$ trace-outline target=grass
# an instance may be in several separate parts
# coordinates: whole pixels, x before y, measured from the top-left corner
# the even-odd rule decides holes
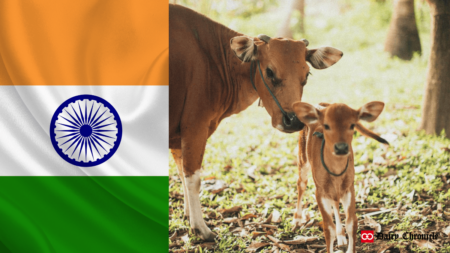
[[[360,2],[347,0],[339,2],[339,14],[327,15],[307,5],[306,34],[295,33],[296,38],[306,37],[312,47],[325,44],[344,50],[344,57],[334,66],[325,70],[311,70],[313,74],[304,90],[302,101],[314,104],[321,102],[341,102],[357,108],[370,101],[378,100],[386,102],[386,108],[377,121],[366,126],[387,138],[392,144],[387,148],[374,141],[356,134],[353,143],[355,155],[355,167],[364,168],[364,172],[355,174],[356,195],[360,195],[356,208],[394,208],[399,210],[371,217],[386,230],[402,232],[439,231],[450,224],[450,218],[441,212],[450,213],[449,163],[450,155],[449,150],[450,140],[442,136],[429,136],[417,130],[421,117],[421,106],[430,46],[428,9],[425,5],[416,11],[423,52],[408,62],[389,57],[383,50],[383,45],[389,23],[391,8],[390,2],[383,4],[373,1]],[[276,210],[281,213],[282,217],[277,229],[268,231],[276,238],[294,238],[298,236],[318,236],[323,244],[323,234],[318,225],[293,233],[291,223],[297,197],[296,181],[297,177],[296,157],[298,134],[284,134],[271,127],[269,114],[255,103],[248,110],[224,120],[208,142],[202,167],[202,178],[213,184],[223,180],[228,187],[216,195],[203,189],[201,199],[204,214],[211,226],[219,235],[219,242],[211,249],[199,249],[196,237],[191,234],[189,241],[183,242],[174,237],[171,243],[178,243],[182,246],[171,248],[172,251],[191,250],[202,252],[243,252],[253,242],[271,242],[263,235],[252,239],[252,234],[238,234],[231,232],[239,226],[221,222],[229,215],[220,215],[219,210],[242,205],[242,210],[230,216],[242,217],[250,213],[258,216],[251,221],[263,220]],[[274,34],[281,19],[280,14],[274,11],[244,18],[213,14],[213,18],[239,31],[252,35],[261,33]],[[183,217],[182,185],[172,158],[170,164],[170,211],[169,232],[183,234],[188,232],[189,224]],[[411,240],[358,244],[361,251],[376,252],[383,247],[393,246],[392,252],[426,252]],[[311,177],[303,200],[314,219],[321,220],[314,197],[314,185]],[[441,232],[437,251],[450,253],[450,240]],[[254,168],[256,180],[250,178],[247,171]],[[265,249],[273,249],[273,245]]]

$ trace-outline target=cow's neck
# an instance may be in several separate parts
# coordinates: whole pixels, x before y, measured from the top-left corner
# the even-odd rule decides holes
[[[224,30],[218,32],[222,57],[221,62],[222,68],[218,70],[221,72],[223,88],[226,92],[227,96],[222,97],[222,101],[226,106],[223,117],[226,117],[241,112],[247,108],[259,98],[258,94],[251,83],[250,74],[250,63],[242,63],[232,50],[230,46],[230,42],[231,38],[243,35],[227,28],[222,29]]]

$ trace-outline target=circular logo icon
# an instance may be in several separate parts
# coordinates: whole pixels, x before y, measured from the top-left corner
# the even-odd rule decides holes
[[[362,233],[361,236],[362,234],[362,239],[365,240],[373,240],[374,238],[373,234],[369,233]]]
[[[89,167],[98,165],[106,161],[114,155],[120,144],[122,136],[122,126],[120,118],[117,112],[111,104],[105,100],[97,96],[91,95],[78,95],[67,100],[58,107],[52,118],[50,126],[50,137],[54,148],[59,155],[66,161],[74,165],[84,167]]]

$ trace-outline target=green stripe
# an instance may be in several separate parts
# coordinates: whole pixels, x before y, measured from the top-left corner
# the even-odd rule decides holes
[[[72,252],[76,253],[105,252],[111,253],[118,252],[122,253],[143,252],[168,252],[168,177],[0,177],[0,252],[22,253]]]

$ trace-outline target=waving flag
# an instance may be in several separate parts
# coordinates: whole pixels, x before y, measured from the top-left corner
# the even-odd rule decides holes
[[[12,1],[0,0],[0,253],[81,252],[168,252],[168,7],[166,1],[67,1],[45,0]]]

